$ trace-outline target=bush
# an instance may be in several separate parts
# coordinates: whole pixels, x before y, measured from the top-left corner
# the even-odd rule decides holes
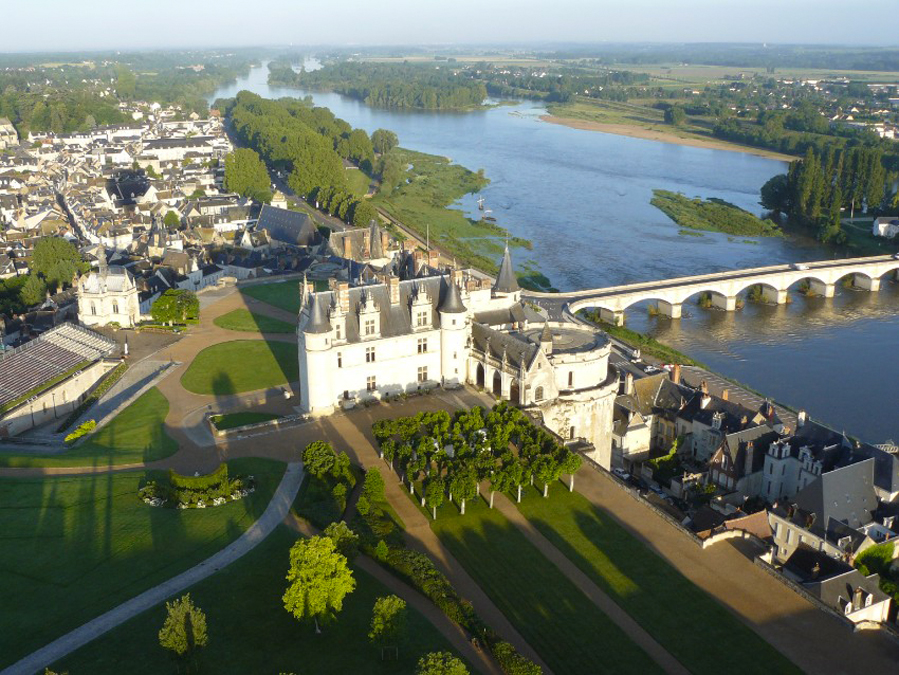
[[[90,433],[96,428],[97,424],[95,420],[89,420],[75,428],[77,429],[65,437],[65,442],[70,444]]]
[[[128,368],[128,364],[123,362],[107,373],[102,381],[86,399],[77,407],[72,412],[57,429],[57,434],[66,430],[104,395],[121,377]]]
[[[542,675],[542,668],[517,652],[512,644],[506,642],[497,642],[492,645],[491,651],[503,671],[507,675]]]
[[[371,501],[382,501],[385,496],[385,486],[383,478],[378,467],[372,467],[367,470],[365,476],[362,491],[365,496]]]
[[[369,499],[363,494],[359,498],[357,501],[356,509],[358,513],[364,517],[368,515],[370,511],[371,507]]]
[[[381,562],[385,562],[389,553],[388,547],[385,541],[382,538],[375,547],[373,553],[373,557]]]
[[[199,491],[208,490],[219,486],[224,483],[228,483],[228,469],[227,464],[222,463],[215,471],[209,474],[198,476],[185,476],[177,473],[170,469],[168,475],[171,486],[176,489],[183,489]]]

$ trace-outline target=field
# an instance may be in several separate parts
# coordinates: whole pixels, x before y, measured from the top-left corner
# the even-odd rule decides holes
[[[496,272],[507,232],[500,226],[484,221],[476,222],[466,217],[460,209],[449,207],[466,194],[477,192],[487,184],[487,178],[451,162],[448,158],[397,148],[390,152],[399,154],[401,161],[409,165],[408,182],[399,186],[389,195],[378,195],[371,200],[374,205],[383,209],[424,240],[429,226],[430,240],[458,259],[461,264],[471,265],[487,272]],[[530,243],[523,240],[513,240],[513,244],[518,243],[527,247]]]
[[[221,415],[216,415],[211,418],[212,422],[218,430],[223,430],[230,429],[246,425],[277,419],[281,417],[280,415],[261,412],[246,411]]]
[[[299,312],[300,306],[299,281],[285,281],[273,283],[247,286],[240,289],[242,294],[269,304],[273,306],[295,314]]]
[[[237,340],[207,347],[196,356],[181,379],[182,387],[196,394],[222,396],[274,387],[296,381],[298,377],[297,345],[289,342],[268,342],[261,340]]]
[[[0,466],[22,467],[83,466],[107,466],[154,461],[174,454],[178,449],[177,443],[165,433],[164,422],[169,410],[169,403],[160,391],[154,387],[142,395],[95,434],[66,452],[58,455],[16,455],[0,454]]]
[[[372,181],[370,176],[360,169],[347,169],[345,172],[347,183],[350,193],[360,198],[368,194],[370,185]]]
[[[379,652],[367,640],[372,607],[376,598],[390,593],[385,587],[361,570],[355,569],[356,589],[346,600],[336,622],[323,626],[321,634],[316,635],[312,626],[300,624],[285,611],[281,600],[286,584],[284,578],[288,565],[288,549],[298,536],[282,525],[254,550],[240,560],[190,589],[191,598],[206,612],[210,644],[201,657],[202,672],[241,675],[245,673],[306,673],[342,675],[346,673],[411,674],[418,658],[429,651],[452,651],[451,647],[430,623],[414,610],[409,610],[407,643],[401,646],[399,660],[380,661]],[[125,670],[134,675],[153,675],[174,671],[170,660],[158,643],[157,634],[165,616],[164,607],[159,606],[132,620],[76,652],[58,664],[56,670],[74,673],[117,674]]]
[[[658,208],[680,226],[696,230],[720,232],[731,235],[772,237],[783,236],[782,230],[771,220],[763,220],[748,212],[720,199],[711,199],[689,198],[679,193],[655,189],[650,203]]]
[[[91,476],[0,479],[0,512],[3,524],[0,549],[0,600],[8,610],[0,613],[0,668],[9,664],[128,599],[202,561],[238,537],[263,512],[283,474],[284,464],[270,460],[244,459],[228,462],[231,474],[254,474],[258,489],[247,498],[214,508],[181,510],[150,507],[139,500],[136,491],[145,478],[161,477],[159,472],[136,471]],[[95,672],[91,667],[72,672]]]
[[[213,323],[217,326],[224,329],[243,332],[276,333],[293,333],[296,327],[284,321],[263,315],[253,313],[245,309],[237,309],[214,319]]]
[[[693,674],[798,672],[789,661],[719,604],[651,551],[603,511],[595,508],[579,492],[569,493],[561,483],[552,484],[550,499],[541,499],[540,492],[529,490],[518,508],[538,530],[583,571]]]
[[[659,673],[659,667],[638,647],[570,581],[532,545],[498,511],[489,509],[482,499],[469,501],[465,517],[458,514],[455,505],[446,505],[439,512],[431,527],[456,558],[555,673]]]

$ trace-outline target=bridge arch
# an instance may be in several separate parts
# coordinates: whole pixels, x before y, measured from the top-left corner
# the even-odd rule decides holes
[[[746,293],[751,294],[756,287],[760,288],[760,296],[751,300],[760,301],[769,304],[785,304],[788,300],[788,289],[767,281],[750,280],[735,286],[735,296]]]

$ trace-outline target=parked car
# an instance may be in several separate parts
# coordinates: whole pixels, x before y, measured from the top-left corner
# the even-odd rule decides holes
[[[810,269],[808,268],[810,267],[806,264],[802,263],[792,263],[791,267],[795,270],[799,270],[802,271]]]
[[[624,470],[620,468],[612,468],[612,472],[615,476],[624,481],[628,481],[631,477],[629,473]]]
[[[898,252],[894,254],[893,253],[893,258],[899,260],[899,252]]]

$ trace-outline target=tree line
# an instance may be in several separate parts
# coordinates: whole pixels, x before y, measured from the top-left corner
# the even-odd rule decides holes
[[[270,63],[269,83],[279,85],[333,91],[346,95],[376,107],[442,110],[462,109],[480,106],[487,97],[487,89],[484,83],[460,78],[450,70],[423,65],[341,62],[327,65],[319,70],[295,72],[289,65]]]
[[[314,107],[307,102],[295,99],[268,100],[243,90],[234,100],[216,103],[223,107],[239,140],[258,154],[271,168],[288,173],[288,185],[296,194],[348,223],[363,227],[377,218],[377,212],[369,202],[350,193],[342,160],[354,161],[363,171],[374,172],[375,152],[372,140],[364,130],[353,128],[326,108]],[[396,143],[396,135],[380,129],[374,135],[380,148],[388,149]],[[253,164],[251,158],[244,163]]]
[[[43,237],[35,245],[29,265],[29,274],[0,280],[0,314],[10,315],[24,313],[27,309],[41,304],[49,293],[54,293],[72,285],[76,277],[90,269],[90,265],[82,260],[81,255],[72,243],[60,237]]]
[[[804,158],[791,163],[788,173],[773,177],[761,188],[761,205],[768,209],[786,214],[794,221],[817,230],[817,237],[824,242],[845,243],[846,236],[841,227],[841,211],[848,210],[850,217],[861,211],[875,212],[888,206],[899,207],[899,193],[893,195],[892,188],[894,178],[885,167],[881,149],[861,146],[839,149],[829,146],[821,154],[813,148],[808,148]]]

